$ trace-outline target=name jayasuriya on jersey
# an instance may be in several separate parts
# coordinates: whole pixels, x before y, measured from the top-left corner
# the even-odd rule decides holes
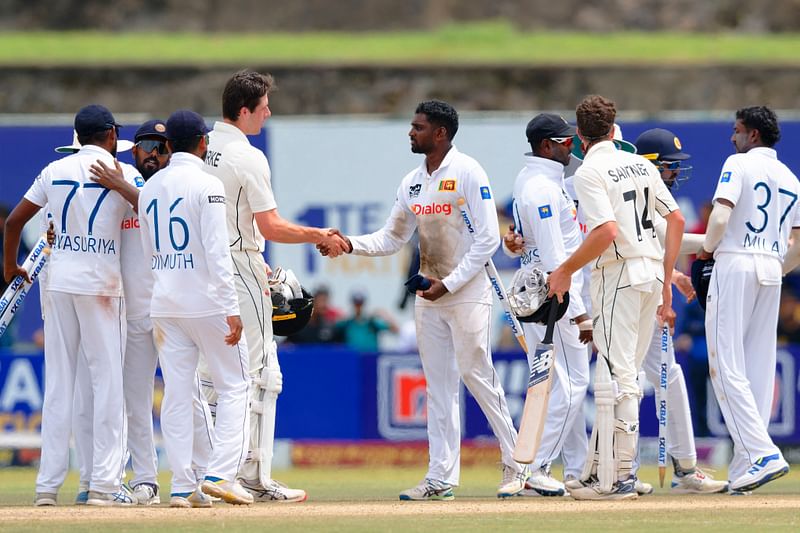
[[[192,253],[185,254],[181,252],[177,252],[175,253],[159,253],[153,254],[151,266],[152,270],[189,270],[194,269],[194,262]]]
[[[615,184],[622,179],[627,179],[636,176],[647,176],[649,170],[645,164],[641,163],[637,163],[632,165],[627,165],[608,170],[607,173]]]
[[[107,239],[90,236],[80,235],[58,234],[54,246],[58,250],[110,255],[116,255],[116,241],[113,239]]]

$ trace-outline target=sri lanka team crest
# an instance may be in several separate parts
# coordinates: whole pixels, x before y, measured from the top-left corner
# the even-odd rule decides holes
[[[439,184],[438,191],[452,192],[456,190],[456,179],[446,179],[440,181]]]

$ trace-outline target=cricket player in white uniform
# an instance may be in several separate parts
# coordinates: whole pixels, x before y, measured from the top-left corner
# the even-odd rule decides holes
[[[796,176],[778,159],[774,146],[781,137],[776,114],[765,106],[743,108],[737,111],[732,140],[737,153],[729,157],[724,164],[713,199],[714,203],[700,259],[707,259],[713,254],[715,260],[706,303],[706,327],[711,381],[734,446],[734,454],[729,469],[730,490],[738,492],[750,491],[789,472],[789,466],[768,434],[768,427],[773,404],[776,361],[777,324],[784,256],[795,257],[796,250],[787,251],[790,233],[796,248],[800,234],[800,187]]]
[[[581,246],[549,276],[550,294],[562,295],[570,289],[572,275],[591,260],[593,267],[591,285],[595,344],[598,348],[598,363],[595,390],[596,401],[612,406],[611,420],[601,421],[599,415],[592,438],[582,486],[570,487],[570,494],[577,499],[621,499],[636,498],[635,483],[631,470],[637,447],[639,390],[637,381],[639,369],[649,344],[656,314],[664,322],[673,323],[671,279],[685,220],[654,166],[642,157],[617,150],[612,140],[616,110],[612,101],[593,94],[585,98],[576,109],[578,133],[585,147],[586,158],[576,174],[575,188],[586,218],[589,234]],[[597,480],[594,476],[594,447],[600,438],[605,442],[613,436],[613,457],[600,457]],[[666,253],[659,247],[652,220],[657,211],[667,219]]]
[[[728,482],[715,480],[698,467],[692,422],[687,390],[682,369],[675,359],[672,335],[668,334],[667,343],[668,356],[667,421],[666,443],[668,455],[672,458],[674,475],[671,484],[672,493],[695,494],[709,494],[727,491]],[[691,167],[684,164],[691,156],[682,151],[682,144],[675,134],[665,129],[655,128],[642,133],[636,140],[637,153],[654,164],[660,173],[662,180],[670,191],[674,190],[680,182],[688,178]],[[655,385],[657,407],[660,403],[661,394],[659,388],[662,344],[662,328],[654,327],[651,342],[642,365],[649,382]],[[673,283],[689,302],[695,297],[690,278],[676,269],[673,273]],[[701,246],[704,235],[683,234],[680,254],[695,254]],[[664,218],[658,215],[653,219],[660,245],[665,238],[666,224]],[[637,463],[634,472],[639,469]]]
[[[219,178],[224,185],[227,202],[227,227],[237,293],[249,351],[250,376],[252,381],[251,395],[250,438],[247,460],[238,474],[243,486],[252,493],[257,501],[303,502],[307,497],[305,491],[287,487],[271,478],[277,396],[282,391],[282,378],[272,331],[272,305],[268,284],[268,267],[264,259],[265,240],[284,243],[330,243],[340,254],[345,246],[340,237],[329,235],[328,230],[297,225],[284,219],[279,215],[272,189],[269,163],[263,152],[250,144],[246,136],[258,134],[270,114],[268,95],[274,84],[271,76],[245,70],[237,73],[228,81],[223,92],[223,120],[214,124],[205,161],[205,171]],[[216,402],[214,389],[202,364],[201,375],[206,397],[212,406]]]
[[[158,363],[157,351],[154,343],[152,323],[149,315],[153,281],[150,260],[144,256],[138,215],[130,206],[121,226],[121,267],[127,319],[127,338],[123,371],[123,383],[126,419],[127,450],[130,454],[133,476],[129,483],[137,504],[148,505],[160,503],[157,478],[157,457],[154,444],[152,408],[155,371]],[[152,175],[168,164],[169,154],[166,144],[166,124],[158,119],[146,121],[135,133],[132,151],[136,167],[120,162],[116,168],[106,166],[101,162],[91,167],[94,181],[109,189],[121,191],[128,187],[136,187],[137,202],[132,205],[138,206],[138,191]],[[80,442],[87,437],[91,439],[91,427],[76,427],[76,448],[79,458],[82,484],[91,474],[91,450]],[[75,411],[92,410],[91,389],[77,387]],[[82,486],[75,503],[84,503],[87,495]],[[77,424],[85,417],[76,417]],[[79,384],[82,377],[79,369]],[[127,463],[127,454],[122,460]]]
[[[529,271],[534,268],[548,272],[552,271],[580,246],[582,239],[577,222],[577,211],[572,199],[564,190],[564,169],[569,160],[574,129],[560,115],[540,114],[533,118],[526,127],[526,136],[533,152],[525,155],[525,166],[517,177],[513,189],[515,233],[504,238],[504,249],[521,259],[521,269]],[[587,443],[583,405],[590,380],[589,361],[586,344],[592,342],[592,322],[584,306],[581,296],[583,281],[582,270],[573,274],[568,311],[556,324],[554,340],[556,355],[545,426],[532,473],[525,487],[545,496],[561,496],[565,493],[564,485],[550,474],[551,463],[560,455],[566,439],[572,437],[572,445],[583,450],[584,456],[573,465],[565,463],[565,470],[571,466],[576,477],[582,471]],[[528,345],[533,346],[542,341],[546,327],[535,323],[521,323]],[[571,433],[570,429],[577,425],[583,428],[583,432]]]
[[[90,105],[80,110],[75,119],[75,126],[82,148],[75,154],[51,163],[42,171],[6,223],[4,274],[7,279],[24,272],[14,263],[19,242],[19,230],[45,204],[52,214],[57,239],[52,249],[44,300],[45,356],[46,373],[42,428],[42,454],[36,489],[35,505],[55,505],[57,494],[67,472],[77,360],[80,356],[88,369],[94,401],[93,414],[92,470],[87,501],[89,505],[130,505],[134,500],[120,488],[120,469],[124,448],[122,380],[122,369],[126,330],[120,266],[120,227],[129,202],[118,193],[107,189],[92,181],[89,167],[99,160],[112,167],[116,151],[118,126],[109,110],[99,105]]]
[[[175,507],[208,506],[200,491],[234,504],[250,504],[254,498],[236,482],[236,474],[245,460],[249,429],[247,401],[249,390],[247,347],[243,337],[225,225],[225,198],[223,184],[202,169],[207,149],[207,129],[202,117],[191,111],[181,110],[172,114],[166,124],[166,134],[172,155],[168,166],[154,175],[140,191],[138,212],[145,255],[151,257],[154,282],[150,315],[153,321],[154,335],[165,384],[162,406],[162,432],[166,451],[173,473],[170,505]],[[199,479],[192,466],[193,452],[199,444],[194,437],[193,401],[201,392],[196,370],[201,350],[218,394],[215,425],[207,430],[213,432],[213,450],[205,479]]]
[[[452,141],[458,127],[458,115],[450,105],[439,101],[426,101],[417,106],[409,134],[412,152],[427,155],[422,164],[405,176],[398,189],[395,203],[384,227],[372,234],[349,238],[349,251],[357,255],[382,256],[398,252],[418,228],[421,254],[420,273],[431,281],[431,288],[417,293],[415,316],[419,352],[427,384],[427,418],[430,458],[428,472],[420,485],[400,493],[400,500],[453,500],[452,488],[459,484],[461,431],[459,416],[459,384],[461,379],[477,401],[499,441],[503,465],[503,478],[497,493],[499,497],[511,496],[522,491],[529,471],[512,459],[516,436],[502,387],[491,361],[489,326],[491,319],[492,291],[483,267],[500,244],[496,211],[487,175],[478,162],[457,150]],[[465,200],[475,234],[466,227],[459,210],[459,199]]]

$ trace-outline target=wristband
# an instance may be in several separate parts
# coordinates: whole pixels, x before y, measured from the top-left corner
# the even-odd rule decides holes
[[[591,319],[587,319],[577,324],[579,331],[591,331],[593,328],[593,323]]]

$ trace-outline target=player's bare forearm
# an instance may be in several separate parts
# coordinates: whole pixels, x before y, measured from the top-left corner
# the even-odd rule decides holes
[[[782,270],[784,275],[785,275],[792,271],[800,265],[800,227],[792,229],[790,237],[790,245],[784,258]]]
[[[25,225],[40,209],[40,207],[23,198],[20,202],[11,212],[6,219],[4,226],[3,247],[3,267],[4,279],[8,282],[17,275],[22,275],[29,281],[27,273],[16,263],[22,230]]]
[[[549,289],[548,296],[557,295],[559,302],[563,301],[563,294],[569,291],[572,275],[592,260],[597,257],[612,244],[617,234],[617,225],[615,221],[609,221],[593,229],[588,235],[582,244],[558,267],[548,277]]]
[[[89,170],[93,175],[91,179],[104,187],[117,192],[127,201],[132,205],[134,211],[138,213],[138,201],[139,191],[137,187],[125,180],[123,171],[118,161],[114,159],[114,168],[105,165],[103,161],[97,160],[95,164],[91,165]]]
[[[664,267],[664,285],[671,290],[671,284],[672,276],[680,249],[685,224],[685,220],[679,209],[668,214],[665,218],[667,222],[667,226],[665,240]]]
[[[344,243],[341,238],[329,233],[329,228],[320,228],[304,226],[291,222],[281,217],[276,208],[265,212],[255,213],[256,223],[262,235],[269,241],[290,244],[308,243],[317,245],[325,243],[336,248],[338,244],[340,254],[343,250]]]

